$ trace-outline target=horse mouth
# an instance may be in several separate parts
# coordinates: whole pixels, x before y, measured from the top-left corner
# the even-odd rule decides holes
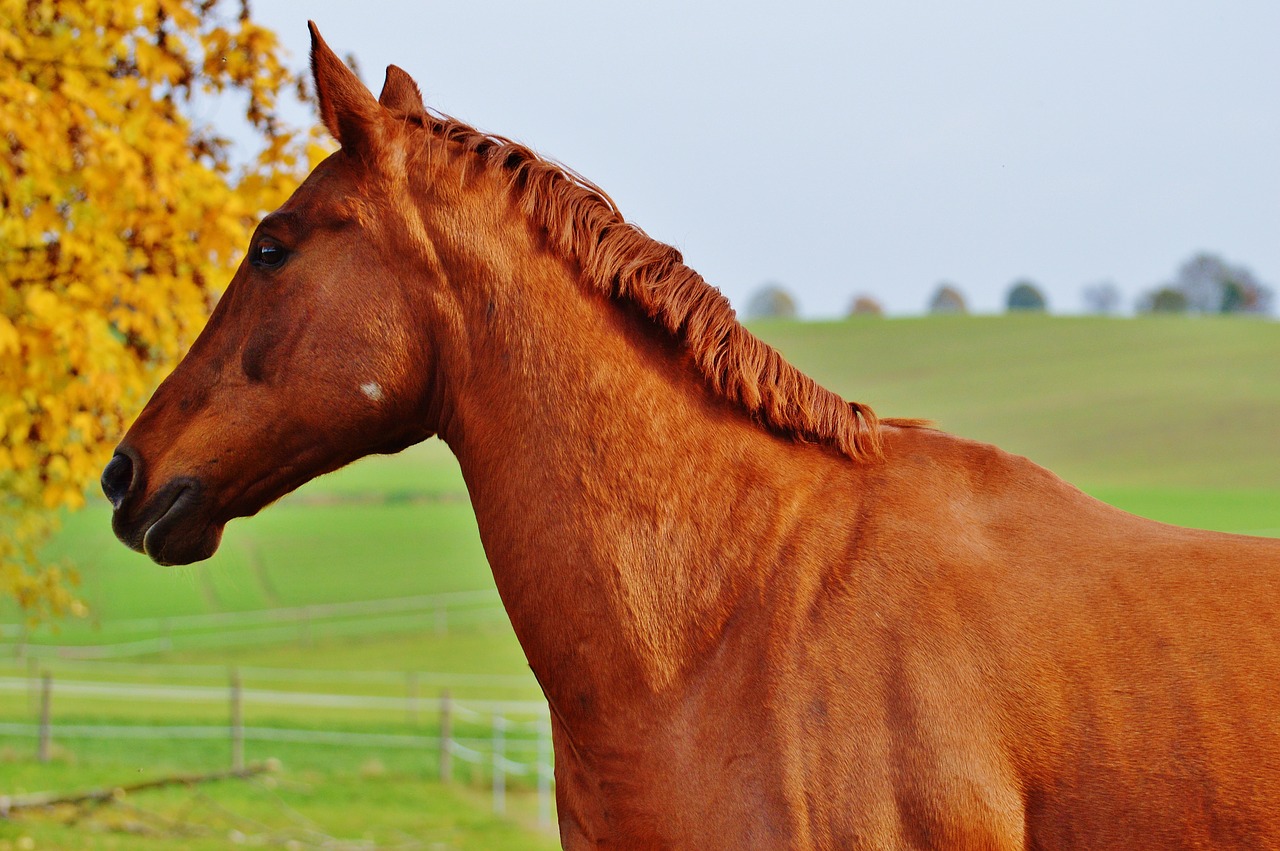
[[[220,526],[213,526],[200,519],[201,488],[198,481],[191,479],[179,479],[170,482],[156,494],[138,519],[131,521],[121,509],[114,512],[112,526],[117,536],[125,545],[138,552],[143,553],[162,566],[182,565],[206,559],[213,555],[219,544],[222,530]]]

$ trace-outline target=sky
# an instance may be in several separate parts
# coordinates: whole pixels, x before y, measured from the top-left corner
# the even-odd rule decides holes
[[[1110,280],[1130,310],[1141,293],[1169,280],[1192,253],[1208,250],[1249,268],[1267,285],[1280,290],[1280,3],[1264,0],[1027,2],[1023,0],[928,2],[668,2],[382,2],[254,0],[253,16],[278,32],[299,68],[307,61],[309,16],[339,55],[355,54],[363,78],[377,93],[386,64],[397,64],[414,76],[430,106],[486,130],[519,140],[587,176],[611,195],[629,221],[682,251],[687,262],[742,309],[760,286],[775,281],[793,294],[806,318],[839,317],[857,294],[871,294],[893,315],[920,314],[941,281],[957,285],[975,312],[1000,312],[1013,281],[1028,277],[1044,291],[1053,312],[1080,313],[1083,287]]]

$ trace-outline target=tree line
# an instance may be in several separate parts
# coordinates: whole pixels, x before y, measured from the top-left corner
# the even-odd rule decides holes
[[[1274,291],[1245,266],[1231,263],[1211,252],[1198,252],[1181,264],[1172,278],[1142,293],[1134,304],[1135,313],[1144,314],[1240,314],[1269,315],[1273,305]],[[777,318],[796,317],[798,305],[793,295],[778,283],[768,282],[756,291],[748,302],[746,314],[749,318]],[[1013,281],[1005,293],[1006,312],[1050,312],[1050,304],[1042,288],[1032,280],[1023,278]],[[1083,287],[1082,296],[1086,312],[1097,315],[1114,315],[1123,307],[1123,295],[1113,282],[1103,281]],[[927,313],[937,315],[969,313],[968,303],[959,286],[946,281],[939,283],[924,306]],[[849,315],[883,315],[883,306],[874,296],[864,293],[853,297],[848,310]]]

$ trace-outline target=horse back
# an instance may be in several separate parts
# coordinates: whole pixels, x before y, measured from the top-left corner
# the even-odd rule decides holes
[[[785,672],[776,693],[792,695],[785,712],[804,723],[847,727],[834,753],[805,753],[801,735],[794,765],[827,766],[824,777],[796,767],[816,825],[838,825],[864,836],[878,831],[889,843],[944,847],[1280,847],[1280,625],[1273,611],[1280,598],[1280,541],[1184,529],[1137,518],[1092,499],[1026,460],[990,447],[919,429],[890,433],[887,462],[852,481],[844,535],[838,545],[791,546],[790,551],[821,550],[828,559],[799,560],[798,593],[774,608],[782,624],[771,665]],[[864,807],[833,814],[823,800],[877,801],[869,821]],[[816,525],[830,531],[841,501],[826,499]],[[813,670],[835,672],[814,682]]]

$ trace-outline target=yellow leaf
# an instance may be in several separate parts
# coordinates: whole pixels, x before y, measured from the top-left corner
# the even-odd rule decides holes
[[[9,319],[0,314],[0,357],[9,354],[15,356],[19,355],[21,351],[20,339],[17,330]]]

